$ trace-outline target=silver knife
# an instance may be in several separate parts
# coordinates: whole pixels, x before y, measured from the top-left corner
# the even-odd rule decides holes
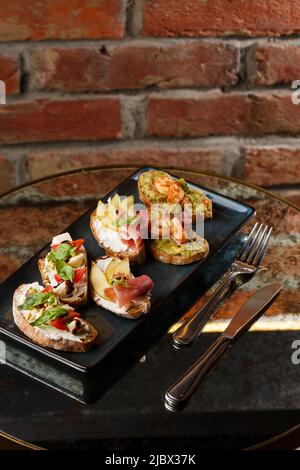
[[[167,391],[165,395],[165,405],[168,410],[173,411],[178,411],[189,399],[195,391],[202,380],[217,361],[227,350],[231,348],[234,342],[268,309],[275,300],[283,287],[282,283],[273,283],[264,287],[254,294],[240,309],[233,318],[226,329],[221,335],[210,347],[205,354],[200,357]]]

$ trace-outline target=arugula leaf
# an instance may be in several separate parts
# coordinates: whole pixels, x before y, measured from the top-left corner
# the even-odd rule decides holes
[[[21,310],[27,310],[32,309],[37,306],[41,305],[47,302],[52,297],[56,298],[55,297],[53,293],[54,292],[42,293],[38,292],[28,296],[24,302],[19,308]]]
[[[63,261],[57,259],[56,262],[56,269],[59,277],[64,280],[70,280],[72,283],[75,275],[75,269],[73,268]]]
[[[48,254],[48,258],[50,261],[54,261],[59,260],[64,261],[70,257],[75,255],[76,253],[76,247],[74,247],[66,243],[62,243]]]
[[[139,220],[139,216],[137,214],[137,216],[126,218],[125,217],[120,219],[116,222],[116,226],[118,227],[126,225],[130,225],[135,223]]]
[[[32,322],[29,324],[32,326],[40,326],[50,322],[52,320],[62,317],[66,315],[68,311],[66,309],[59,307],[54,307],[46,310],[42,315]]]
[[[120,286],[129,287],[128,282],[128,280],[120,279],[112,279],[111,284],[112,285]]]

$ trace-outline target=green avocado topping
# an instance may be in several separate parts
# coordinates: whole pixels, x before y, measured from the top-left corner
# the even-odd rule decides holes
[[[160,176],[170,176],[166,173],[161,171],[150,171],[143,173],[140,177],[140,184],[142,191],[147,198],[153,203],[163,202],[167,199],[164,195],[157,193],[154,189],[154,178],[156,178]]]
[[[188,244],[181,244],[183,245],[178,244],[174,241],[169,239],[159,239],[154,241],[158,249],[166,253],[167,254],[172,255],[185,256],[185,257],[194,255],[197,251],[197,254],[203,248],[204,244],[200,241],[198,241],[192,242],[188,245],[192,247],[192,243],[194,243],[195,249],[187,249]]]

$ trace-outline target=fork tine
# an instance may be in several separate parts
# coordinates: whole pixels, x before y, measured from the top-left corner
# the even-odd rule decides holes
[[[254,243],[250,252],[248,255],[246,262],[247,263],[253,265],[254,260],[259,249],[264,239],[265,234],[268,228],[268,226],[262,224],[261,229],[258,236],[256,238],[255,243]]]
[[[244,255],[250,247],[250,246],[252,242],[253,237],[256,231],[258,226],[258,222],[256,222],[246,240],[242,248],[241,252],[239,256],[239,260],[240,258],[241,262],[244,256]]]
[[[263,226],[263,224],[255,224],[256,229],[250,232],[248,239],[249,242],[245,248],[241,256],[240,255],[240,260],[243,262],[247,262],[248,257],[252,250],[253,246],[254,246]]]
[[[267,251],[268,245],[269,240],[273,229],[273,227],[269,227],[269,229],[266,234],[259,248],[253,261],[253,264],[258,267],[262,264],[263,261]]]

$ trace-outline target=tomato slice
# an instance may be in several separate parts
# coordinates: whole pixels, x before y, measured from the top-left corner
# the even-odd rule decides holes
[[[45,288],[44,288],[42,292],[45,293],[47,293],[53,291],[52,285],[51,287],[50,285],[48,286]]]
[[[67,318],[69,320],[73,320],[75,318],[80,318],[80,314],[78,312],[74,311],[70,311],[69,313],[68,311]]]
[[[73,282],[74,284],[80,282],[86,271],[86,269],[87,268],[84,267],[76,269],[75,274],[73,280]]]
[[[55,244],[51,245],[51,251],[55,250],[59,245],[60,247],[60,242],[59,244]]]
[[[78,251],[80,248],[84,243],[84,239],[80,239],[70,242],[70,243],[74,248],[75,246]]]
[[[51,326],[60,330],[67,330],[67,327],[65,323],[66,323],[66,319],[62,318],[59,318],[51,321]]]
[[[62,283],[63,281],[58,274],[54,274],[54,278],[58,283]]]

